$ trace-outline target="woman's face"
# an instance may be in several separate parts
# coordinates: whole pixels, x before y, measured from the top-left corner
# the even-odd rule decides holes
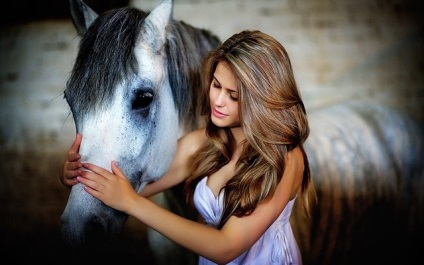
[[[216,67],[212,81],[210,85],[209,95],[211,108],[211,119],[214,124],[219,127],[240,127],[238,99],[238,92],[237,83],[235,77],[225,62],[219,62]]]

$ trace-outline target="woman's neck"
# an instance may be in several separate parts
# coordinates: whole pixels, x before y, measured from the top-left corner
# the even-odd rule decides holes
[[[239,158],[242,147],[241,142],[246,139],[245,134],[241,127],[233,127],[235,128],[231,128],[231,132],[234,138],[236,144],[234,152],[232,155],[231,161],[235,163]]]
[[[242,141],[246,139],[245,134],[241,127],[240,126],[238,127],[234,127],[230,129],[235,141],[237,145],[238,147]]]

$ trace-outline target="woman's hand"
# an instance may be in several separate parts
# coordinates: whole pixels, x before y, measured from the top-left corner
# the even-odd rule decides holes
[[[128,207],[134,199],[138,196],[128,179],[123,173],[117,165],[115,161],[112,161],[111,169],[113,173],[105,169],[89,163],[83,163],[83,167],[90,171],[83,171],[80,177],[76,177],[80,183],[84,184],[84,188],[88,193],[97,198],[107,205],[117,210],[125,212]]]
[[[78,153],[82,139],[82,135],[78,132],[73,143],[68,152],[62,167],[62,174],[59,174],[59,177],[62,184],[68,187],[72,187],[74,185],[78,183],[78,181],[76,177],[81,175],[82,171],[82,164],[80,161],[81,155]]]

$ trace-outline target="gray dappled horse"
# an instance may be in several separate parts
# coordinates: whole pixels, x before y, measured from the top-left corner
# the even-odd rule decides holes
[[[71,109],[77,130],[84,135],[80,151],[84,159],[109,169],[111,160],[115,159],[130,179],[136,190],[141,190],[147,182],[158,179],[166,170],[172,158],[178,137],[198,126],[197,98],[196,89],[201,86],[200,74],[201,60],[208,51],[219,43],[218,39],[206,31],[172,20],[172,1],[164,1],[149,14],[130,8],[113,10],[99,16],[81,1],[70,1],[74,24],[82,38],[77,58],[65,92],[65,97]],[[404,263],[418,254],[418,241],[423,237],[424,191],[423,161],[424,153],[422,128],[406,115],[394,109],[368,102],[343,102],[339,104],[308,110],[311,134],[305,145],[318,195],[318,203],[313,210],[312,218],[305,218],[299,210],[295,209],[292,220],[305,264],[379,264]],[[86,248],[91,255],[94,247],[105,255],[117,249],[107,247],[118,240],[127,216],[104,205],[89,195],[78,184],[72,188],[68,203],[62,216],[64,240],[72,246]],[[190,264],[186,256],[177,257],[184,251],[168,244],[156,234],[150,233],[153,250],[164,264]],[[178,209],[178,201],[169,208]],[[126,260],[122,254],[120,260]]]
[[[129,178],[134,188],[139,191],[149,182],[156,180],[164,174],[169,166],[176,148],[177,139],[183,134],[199,126],[200,119],[197,93],[201,87],[201,65],[206,53],[219,44],[219,39],[209,32],[172,19],[173,2],[166,0],[149,13],[134,8],[126,7],[109,11],[99,16],[82,1],[70,1],[72,20],[81,38],[82,36],[76,61],[64,92],[64,96],[71,109],[77,131],[83,135],[80,151],[83,161],[88,161],[110,169],[110,163],[114,158]],[[128,217],[121,212],[111,209],[84,191],[82,185],[77,184],[72,189],[65,209],[61,218],[63,237],[66,243],[78,249],[77,254],[83,251],[92,252],[113,246],[120,236],[122,228]],[[170,204],[175,202],[169,199]]]
[[[305,145],[311,167],[312,177],[317,190],[318,202],[310,219],[305,219],[300,211],[294,211],[293,224],[298,227],[295,231],[305,264],[411,264],[420,257],[421,251],[419,247],[424,234],[424,132],[422,127],[408,115],[395,109],[380,105],[371,100],[358,102],[351,101],[308,111],[311,133]]]

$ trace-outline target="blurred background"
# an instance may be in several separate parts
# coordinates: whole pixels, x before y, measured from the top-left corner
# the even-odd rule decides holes
[[[303,95],[307,109],[352,99],[365,99],[393,106],[409,114],[420,123],[424,124],[424,6],[420,1],[406,0],[263,0],[174,0],[174,18],[213,32],[223,40],[242,29],[259,29],[276,37],[287,49],[291,58],[296,78]],[[67,0],[23,0],[3,3],[0,12],[0,234],[1,252],[19,258],[25,258],[25,254],[30,254],[32,259],[49,260],[54,253],[67,255],[61,243],[61,231],[60,216],[66,204],[70,190],[60,183],[58,177],[65,154],[74,139],[75,129],[70,111],[63,97],[63,90],[76,56],[79,39],[71,21]],[[150,255],[149,248],[143,239],[145,228],[130,218],[123,231],[128,243],[128,252],[149,263]],[[85,0],[97,12],[128,5],[147,10],[153,9],[161,0]]]

